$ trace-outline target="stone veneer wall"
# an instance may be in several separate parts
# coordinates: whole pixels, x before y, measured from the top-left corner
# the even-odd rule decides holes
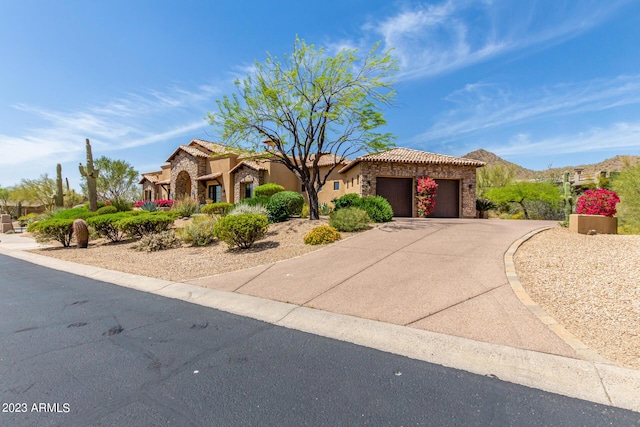
[[[407,164],[383,162],[361,162],[361,196],[376,195],[376,177],[407,177],[418,178],[423,176],[427,176],[436,179],[451,179],[460,180],[460,194],[461,200],[460,209],[461,217],[474,218],[476,213],[475,203],[476,195],[476,168],[472,166],[438,165],[420,164]],[[414,197],[414,215],[417,210],[417,201]]]
[[[201,182],[196,180],[198,177],[206,174],[206,159],[198,157],[195,157],[181,150],[173,159],[171,162],[171,176],[170,191],[172,195],[177,195],[176,188],[176,181],[180,172],[185,171],[188,173],[191,180],[191,192],[190,197],[202,202],[204,202],[206,195],[206,186]]]
[[[241,166],[240,168],[235,171],[234,184],[234,204],[241,200],[241,183],[253,182],[254,188],[260,185],[264,184],[264,172],[266,171],[261,170],[257,171],[249,167],[245,166]],[[247,178],[251,179],[250,182]]]

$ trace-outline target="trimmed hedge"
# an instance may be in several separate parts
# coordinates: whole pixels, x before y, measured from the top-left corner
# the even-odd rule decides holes
[[[142,238],[143,236],[168,230],[174,221],[171,217],[160,212],[158,213],[146,213],[125,217],[116,222],[116,226],[119,230],[128,235],[134,237]]]
[[[29,225],[27,231],[34,234],[37,241],[42,242],[53,240],[60,242],[65,247],[69,247],[73,236],[73,223],[75,219],[67,218],[51,218],[51,219],[35,222]]]
[[[109,205],[103,206],[105,207],[100,208],[96,211],[98,215],[112,214],[118,212],[118,210],[115,206]]]
[[[60,219],[86,219],[90,217],[98,215],[98,212],[92,212],[85,208],[70,208],[72,209],[67,209],[56,212],[53,218]]]
[[[241,214],[239,215],[229,215],[218,220],[214,228],[214,234],[220,240],[228,244],[229,248],[238,247],[242,249],[247,249],[251,247],[255,241],[261,239],[266,235],[268,228],[268,221],[267,217],[257,214]]]
[[[231,203],[223,202],[216,202],[218,203],[213,203],[205,205],[200,208],[200,212],[204,214],[211,215],[225,215],[235,206]]]
[[[117,242],[123,240],[125,233],[119,228],[117,224],[121,219],[136,216],[131,214],[134,212],[117,212],[119,213],[108,214],[95,216],[87,219],[86,222],[99,236],[104,237],[113,242]]]
[[[285,191],[284,187],[278,184],[272,183],[266,183],[259,186],[254,189],[254,194],[257,198],[262,196],[268,198],[275,194],[279,192]]]

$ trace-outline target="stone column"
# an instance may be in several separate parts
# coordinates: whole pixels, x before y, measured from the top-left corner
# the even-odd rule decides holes
[[[10,231],[14,231],[12,223],[11,216],[7,214],[3,214],[1,215],[0,216],[0,233],[5,233]]]

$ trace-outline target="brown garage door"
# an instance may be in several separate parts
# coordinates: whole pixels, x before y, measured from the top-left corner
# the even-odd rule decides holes
[[[459,218],[459,180],[441,180],[435,179],[436,183],[438,184],[436,196],[436,203],[434,211],[429,217],[440,218]]]
[[[399,217],[412,217],[413,197],[413,178],[384,178],[378,177],[376,180],[376,191],[377,195],[381,196],[388,200],[393,209],[394,216]]]

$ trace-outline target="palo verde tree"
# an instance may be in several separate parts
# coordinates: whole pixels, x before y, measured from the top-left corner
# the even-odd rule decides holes
[[[94,168],[100,171],[96,179],[96,191],[98,200],[124,200],[129,201],[133,200],[138,190],[137,185],[139,174],[129,163],[123,160],[117,160],[111,159],[105,156],[102,156],[93,162]],[[81,184],[81,191],[88,193],[86,178]]]
[[[357,49],[344,49],[330,57],[323,48],[317,49],[296,37],[292,54],[279,59],[268,54],[264,63],[256,62],[254,74],[235,82],[239,93],[217,100],[218,112],[208,114],[210,123],[219,129],[223,141],[231,146],[259,151],[271,161],[282,163],[297,176],[307,193],[310,211],[309,219],[318,219],[318,192],[331,172],[340,165],[342,159],[363,151],[370,152],[383,150],[391,146],[392,134],[377,131],[385,122],[381,107],[390,105],[396,95],[391,86],[393,76],[397,70],[397,62],[388,51],[378,54],[378,43],[364,58],[359,58]],[[321,174],[319,161],[328,157],[333,160],[333,165]]]
[[[486,192],[486,197],[496,203],[517,203],[523,210],[525,219],[530,219],[529,213],[526,206],[525,202],[530,201],[540,201],[545,202],[552,206],[557,205],[561,202],[562,196],[559,188],[551,182],[537,182],[515,181],[503,187],[496,187]]]

